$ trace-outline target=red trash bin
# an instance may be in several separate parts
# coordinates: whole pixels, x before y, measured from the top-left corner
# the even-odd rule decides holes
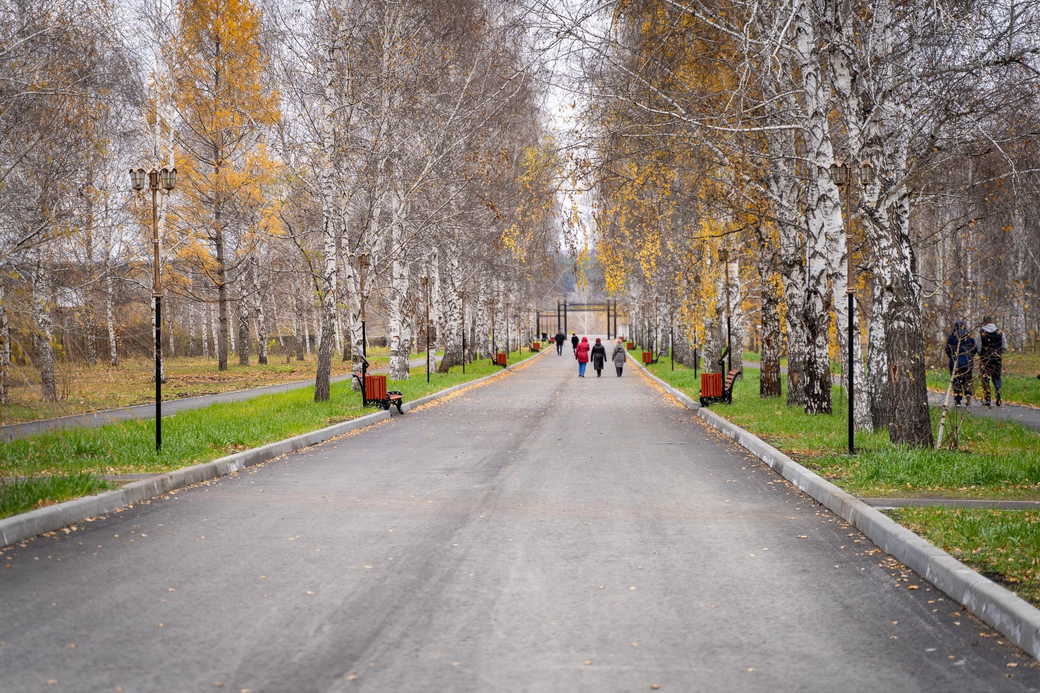
[[[722,382],[722,373],[701,373],[701,397],[709,398],[707,397],[717,398],[721,397],[723,393]]]

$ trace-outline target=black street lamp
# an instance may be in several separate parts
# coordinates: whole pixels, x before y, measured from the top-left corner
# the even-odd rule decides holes
[[[369,262],[369,258],[368,254],[359,254],[357,258],[358,271],[359,275],[359,286],[362,335],[362,355],[364,360],[367,361],[367,343],[366,320],[366,297],[364,288],[365,278]]]
[[[727,371],[732,371],[732,355],[731,332],[731,311],[729,291],[729,261],[728,250],[724,248],[719,250],[719,256],[724,268],[724,288],[726,319],[726,352],[728,356],[728,364]]]
[[[161,451],[161,407],[162,401],[161,390],[162,376],[161,327],[161,294],[159,244],[157,217],[157,194],[160,190],[166,195],[175,188],[176,178],[176,168],[164,168],[157,170],[153,169],[147,172],[142,168],[130,169],[131,187],[136,193],[144,190],[146,177],[151,196],[151,210],[153,257],[153,293],[155,324],[155,347],[154,351],[155,369],[155,399],[156,415],[155,432],[156,450]]]

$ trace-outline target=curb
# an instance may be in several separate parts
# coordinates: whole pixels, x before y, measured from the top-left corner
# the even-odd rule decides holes
[[[326,441],[332,438],[390,419],[391,415],[387,410],[377,412],[206,462],[179,469],[127,485],[121,488],[48,506],[0,520],[0,548],[55,530],[191,485],[229,475],[240,470]],[[538,356],[533,356],[489,375],[435,392],[403,405],[403,410],[407,411],[461,389],[489,380],[530,361]]]
[[[952,556],[872,507],[799,464],[777,449],[711,410],[697,406],[695,412],[706,423],[753,454],[804,492],[860,531],[884,551],[915,571],[951,598],[961,604],[1035,658],[1040,658],[1040,610],[1008,590],[984,577]],[[638,363],[644,374],[674,395],[675,390]],[[693,400],[684,395],[678,399],[688,406]]]

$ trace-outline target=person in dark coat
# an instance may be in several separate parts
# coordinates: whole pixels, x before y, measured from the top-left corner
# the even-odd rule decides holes
[[[566,335],[562,332],[558,332],[554,337],[555,342],[558,355],[562,355],[562,346],[566,339]]]
[[[1004,337],[989,315],[983,319],[983,324],[980,330],[979,352],[980,377],[985,400],[985,406],[991,406],[990,389],[990,380],[993,384],[995,393],[996,406],[1000,407],[1002,403],[1001,391],[1002,385],[1002,355],[1006,349],[1006,345]]]
[[[576,334],[577,333],[572,333],[571,339],[570,339],[575,355],[579,344],[579,339]]]
[[[600,377],[606,361],[606,352],[605,348],[602,344],[600,338],[596,338],[595,343],[590,352],[590,357],[594,370],[596,371],[597,377]]]
[[[580,342],[575,349],[575,357],[578,362],[578,373],[579,377],[585,377],[585,371],[589,360],[590,346],[586,337],[582,337]]]
[[[611,357],[616,369],[617,377],[622,377],[622,372],[627,358],[627,354],[623,344],[622,339],[618,338]]]
[[[973,375],[974,357],[977,352],[977,347],[974,339],[968,331],[963,321],[956,321],[948,338],[945,349],[955,397],[955,406],[960,406],[964,396],[966,406],[970,406],[973,389]]]

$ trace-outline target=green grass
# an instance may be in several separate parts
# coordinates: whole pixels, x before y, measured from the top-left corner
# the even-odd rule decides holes
[[[215,404],[205,408],[180,413],[163,418],[163,450],[158,454],[154,449],[154,421],[149,419],[128,421],[97,428],[78,428],[44,434],[0,444],[0,478],[52,478],[87,475],[161,472],[210,460],[232,453],[296,435],[373,412],[374,408],[363,408],[349,381],[332,384],[330,400],[314,403],[312,387],[259,397],[241,402]],[[402,390],[406,402],[451,386],[501,371],[485,358],[466,365],[466,373],[455,367],[448,374],[431,373],[431,383],[426,384],[424,367],[413,368],[410,380],[392,382],[391,389]],[[34,500],[29,488],[18,487],[17,494],[25,499],[17,507],[31,507],[42,498],[57,499],[37,494]],[[510,364],[533,355],[527,351],[510,353]],[[6,495],[15,491],[0,485],[0,507],[6,507]],[[74,493],[61,499],[82,494]]]
[[[0,517],[5,517],[74,498],[93,494],[112,488],[112,485],[90,474],[65,475],[23,478],[0,483]]]
[[[1035,605],[1040,607],[1040,512],[933,508],[905,508],[891,512],[894,519],[920,534],[989,578],[1011,589]]]
[[[886,431],[856,434],[857,456],[848,456],[845,399],[840,388],[833,388],[834,414],[810,416],[799,408],[787,407],[783,398],[761,399],[758,394],[758,372],[749,368],[736,384],[733,405],[713,405],[713,410],[789,454],[800,462],[851,492],[861,496],[932,495],[1002,498],[1040,498],[1040,434],[1013,422],[1002,422],[967,416],[960,417],[959,450],[914,449],[891,444]],[[700,384],[694,387],[692,370],[677,365],[673,372],[666,362],[651,365],[652,373],[696,398]],[[937,426],[938,410],[932,408],[933,428]]]

